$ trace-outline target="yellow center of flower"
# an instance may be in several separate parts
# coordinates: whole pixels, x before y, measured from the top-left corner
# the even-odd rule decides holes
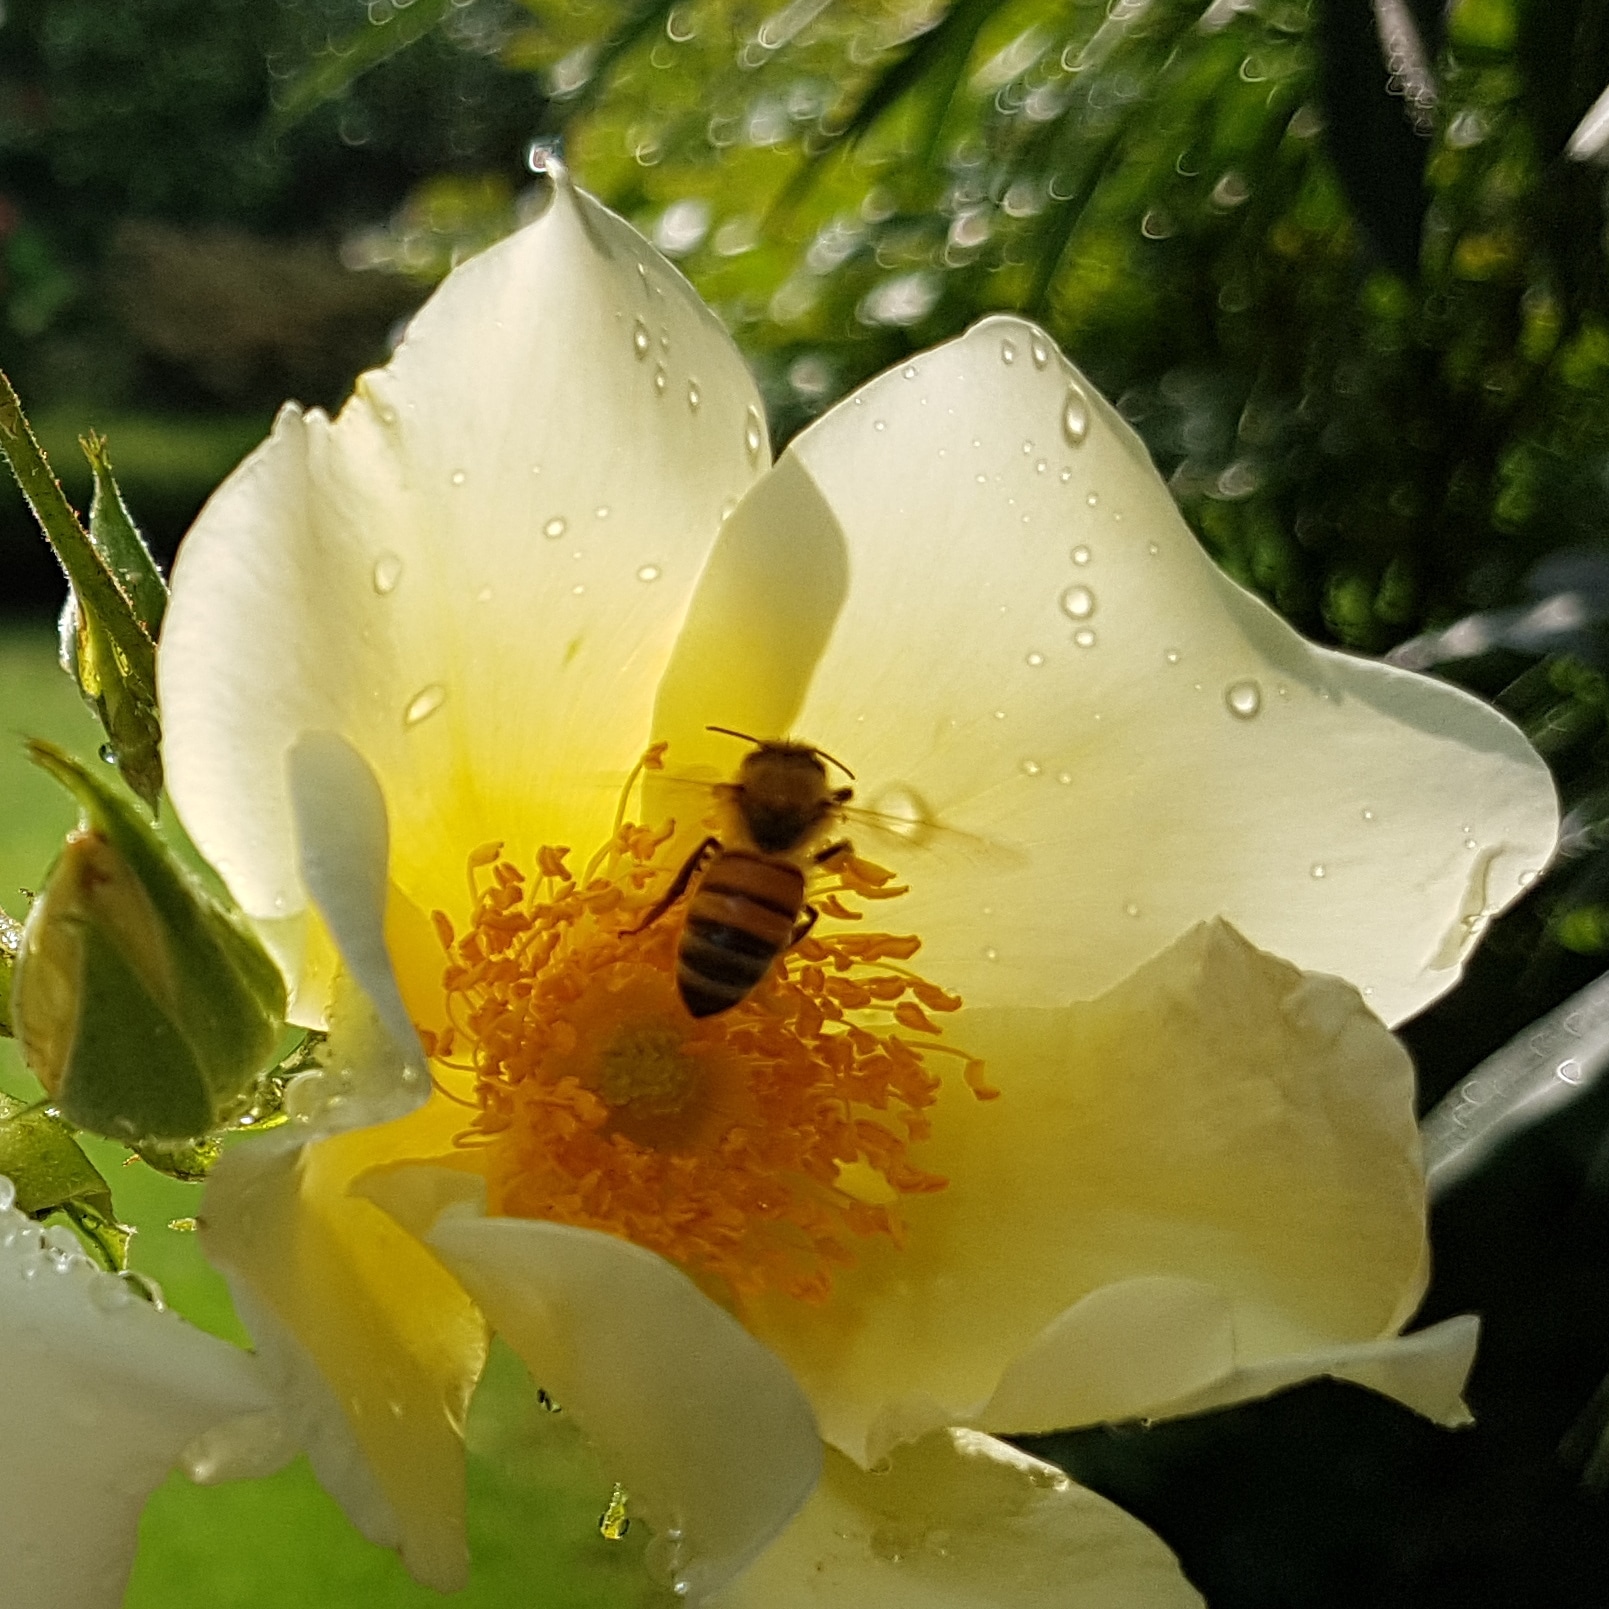
[[[642,926],[675,867],[665,860],[669,836],[625,823],[580,878],[570,872],[565,848],[540,850],[533,879],[489,844],[470,857],[473,917],[461,936],[438,911],[450,1029],[429,1041],[437,1059],[474,1076],[475,1114],[460,1144],[482,1150],[492,1210],[614,1232],[674,1260],[715,1290],[741,1298],[774,1289],[817,1302],[830,1294],[832,1268],[853,1262],[852,1241],[872,1234],[900,1241],[899,1197],[943,1189],[947,1181],[915,1164],[909,1152],[926,1137],[940,1082],[928,1064],[934,1055],[964,1056],[967,1081],[979,1098],[992,1098],[978,1063],[941,1044],[936,1016],[959,1009],[961,1001],[904,967],[920,940],[886,933],[814,933],[780,956],[756,989],[729,1010],[695,1019],[678,996],[675,977],[684,901]],[[846,900],[893,897],[889,873],[846,855],[810,899],[824,914],[859,919]]]

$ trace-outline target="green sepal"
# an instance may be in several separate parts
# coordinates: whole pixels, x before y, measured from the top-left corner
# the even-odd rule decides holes
[[[220,905],[174,857],[133,803],[108,779],[45,743],[31,742],[29,756],[73,793],[83,812],[82,825],[70,836],[27,920],[13,987],[12,1018],[26,1058],[58,1109],[76,1126],[131,1144],[197,1140],[228,1124],[258,1100],[260,1078],[282,1031],[286,1001],[279,970],[244,923]]]
[[[7,378],[0,373],[0,449],[70,583],[71,597],[62,621],[62,659],[105,730],[111,752],[127,783],[154,809],[162,787],[155,671],[155,630],[165,606],[165,587],[115,489],[101,443],[89,449],[100,515],[87,531],[65,496]]]
[[[77,1142],[70,1126],[45,1105],[34,1104],[0,1093],[0,1173],[9,1178],[15,1190],[15,1206],[38,1220],[58,1212],[69,1219],[97,1260],[115,1272],[125,1267],[132,1231],[118,1221],[108,1184]]]

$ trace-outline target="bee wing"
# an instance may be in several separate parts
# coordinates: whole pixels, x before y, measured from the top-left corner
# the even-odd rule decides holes
[[[993,838],[948,825],[941,820],[918,818],[853,805],[843,807],[842,814],[858,853],[896,869],[909,864],[913,850],[920,858],[935,857],[941,862],[960,863],[997,875],[1020,869],[1029,861],[1024,850]]]

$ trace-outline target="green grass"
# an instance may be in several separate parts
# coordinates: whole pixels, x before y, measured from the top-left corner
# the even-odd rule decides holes
[[[637,1609],[677,1601],[651,1585],[641,1565],[642,1525],[620,1543],[604,1542],[596,1527],[612,1483],[569,1419],[539,1410],[529,1380],[513,1356],[498,1350],[472,1410],[469,1434],[470,1532],[474,1575],[467,1591],[445,1597],[414,1584],[393,1555],[362,1542],[301,1460],[270,1479],[200,1489],[173,1475],[148,1506],[126,1609],[276,1609],[295,1602],[353,1609]],[[75,812],[64,794],[22,757],[22,737],[45,736],[89,760],[101,735],[54,658],[54,639],[46,629],[0,630],[0,905],[21,918]],[[120,1214],[138,1227],[131,1263],[160,1282],[170,1304],[194,1323],[236,1342],[246,1342],[221,1278],[204,1262],[194,1235],[168,1226],[194,1215],[200,1190],[156,1175],[109,1142],[93,1142],[93,1155],[111,1181]],[[9,1041],[0,1040],[0,1087],[31,1098],[39,1093]]]

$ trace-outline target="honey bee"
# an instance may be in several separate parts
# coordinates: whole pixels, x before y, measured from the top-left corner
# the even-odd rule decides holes
[[[851,850],[847,839],[816,848],[854,794],[851,787],[829,788],[828,764],[853,777],[844,765],[810,745],[758,739],[722,726],[708,728],[755,745],[740,764],[736,780],[714,788],[723,819],[720,832],[704,838],[636,930],[641,931],[666,913],[693,886],[677,944],[677,988],[682,1000],[694,1018],[711,1016],[735,1007],[757,987],[778,957],[808,934],[819,913],[805,901],[807,871]]]

